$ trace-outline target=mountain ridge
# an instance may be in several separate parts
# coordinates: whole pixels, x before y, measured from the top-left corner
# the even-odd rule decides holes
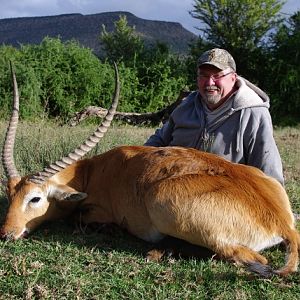
[[[114,30],[114,23],[119,20],[121,15],[125,15],[129,26],[134,26],[136,31],[144,41],[146,45],[152,45],[157,41],[167,44],[172,52],[180,54],[187,54],[189,48],[189,44],[196,40],[196,35],[184,28],[181,24],[176,22],[149,20],[140,18],[129,12],[121,11],[115,11],[84,15],[79,13],[64,14],[49,16],[24,17],[0,19],[0,45],[11,45],[17,47],[21,44],[39,44],[45,36],[52,37],[60,37],[62,41],[65,41],[73,39],[77,40],[80,44],[93,50],[96,55],[102,55],[100,37],[103,24],[109,33]]]

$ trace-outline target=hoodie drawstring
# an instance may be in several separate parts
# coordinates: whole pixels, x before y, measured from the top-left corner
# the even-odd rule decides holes
[[[243,139],[242,136],[243,129],[242,128],[242,121],[244,113],[244,112],[243,108],[240,113],[239,124],[238,130],[237,133],[237,137],[236,152],[239,152],[241,147],[240,148]]]

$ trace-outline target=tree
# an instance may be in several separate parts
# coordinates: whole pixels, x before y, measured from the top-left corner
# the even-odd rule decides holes
[[[277,32],[273,37],[272,47],[270,49],[270,55],[269,72],[265,74],[267,88],[272,94],[272,103],[271,110],[274,120],[278,123],[291,125],[300,122],[300,97],[299,93],[300,87],[300,11],[298,11],[288,19],[286,23],[282,24]]]
[[[116,29],[112,32],[108,33],[103,26],[101,38],[107,59],[117,61],[122,68],[122,78],[126,78],[122,83],[122,94],[125,99],[123,106],[125,111],[146,112],[158,110],[166,106],[175,100],[180,92],[185,86],[187,81],[185,65],[184,61],[175,55],[170,53],[169,47],[165,43],[158,41],[151,45],[146,46],[143,40],[139,36],[134,27],[130,27],[127,23],[126,16],[120,16],[120,19],[114,23]]]
[[[10,74],[9,69],[9,61],[12,61],[15,69],[19,87],[21,105],[20,110],[21,117],[25,119],[36,119],[47,116],[65,120],[70,116],[83,107],[90,105],[100,105],[105,107],[109,104],[114,88],[114,78],[112,66],[108,63],[101,63],[97,57],[93,54],[91,49],[80,46],[78,42],[74,41],[63,42],[58,38],[52,38],[46,37],[39,45],[23,45],[18,49],[6,46],[0,46],[0,69],[3,70],[0,75],[0,105],[1,107],[0,118],[10,116],[12,91]]]
[[[136,57],[140,55],[145,47],[143,42],[136,32],[134,26],[132,27],[128,26],[127,17],[121,15],[118,21],[114,23],[116,29],[112,32],[107,32],[104,24],[103,26],[100,39],[103,45],[103,49],[105,52],[107,58],[112,61],[118,61],[122,60],[126,65],[131,65],[135,61]]]
[[[279,13],[285,1],[278,0],[195,0],[193,5],[194,9],[190,12],[191,16],[201,21],[203,25],[198,28],[202,33],[201,38],[206,41],[211,45],[227,49],[232,54],[236,61],[239,70],[250,79],[255,77],[257,73],[257,64],[261,59],[261,47],[268,42],[270,32],[275,29],[283,21]]]

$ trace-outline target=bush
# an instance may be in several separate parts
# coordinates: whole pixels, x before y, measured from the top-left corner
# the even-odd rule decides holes
[[[9,59],[13,62],[19,87],[21,106],[20,104],[21,117],[27,119],[35,119],[41,116],[58,117],[65,119],[69,117],[79,110],[89,105],[104,105],[110,101],[114,86],[112,66],[107,63],[101,63],[91,50],[80,46],[74,41],[63,43],[59,39],[45,38],[40,45],[24,45],[18,50],[4,46],[0,47],[0,53],[1,57],[0,64],[3,71],[0,78],[0,103],[2,108],[1,117],[5,117],[10,114],[12,94],[11,80],[9,66]]]
[[[22,45],[19,50],[4,46],[0,47],[0,67],[5,71],[1,73],[0,92],[0,104],[2,108],[0,117],[10,116],[12,93],[11,81],[9,67],[9,59],[13,62],[19,87],[21,102],[20,109],[22,118],[33,120],[42,117],[59,118],[64,121],[71,117],[76,112],[90,105],[105,107],[109,107],[114,89],[114,73],[112,65],[108,60],[101,61],[94,55],[90,49],[84,48],[74,41],[63,42],[57,38],[46,38],[38,45]],[[170,55],[164,56],[154,56],[149,53],[135,65],[127,66],[122,60],[118,63],[121,85],[121,91],[120,104],[118,110],[132,112],[153,111],[161,108],[173,101],[177,96],[179,91],[185,84],[185,75],[178,72],[178,68],[181,63]]]

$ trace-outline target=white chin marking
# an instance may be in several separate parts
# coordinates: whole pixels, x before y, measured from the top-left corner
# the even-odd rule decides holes
[[[20,232],[21,233],[14,238],[17,239],[25,237],[29,234],[29,230],[26,228],[25,228]]]

